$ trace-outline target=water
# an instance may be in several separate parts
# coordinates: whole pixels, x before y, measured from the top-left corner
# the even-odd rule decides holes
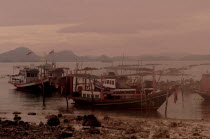
[[[43,106],[43,102],[42,97],[39,92],[35,93],[18,91],[11,85],[8,82],[9,78],[4,75],[13,74],[13,66],[18,65],[30,65],[31,63],[0,63],[0,111],[0,117],[6,117],[9,119],[13,119],[13,112],[18,111],[22,112],[21,117],[25,120],[33,122],[46,121],[45,116],[49,114],[67,113],[72,114],[87,114],[104,115],[108,115],[117,117],[134,118],[144,117],[155,118],[165,118],[165,114],[164,112],[165,108],[165,104],[162,105],[157,112],[128,111],[116,110],[82,109],[74,108],[70,101],[70,107],[67,111],[66,107],[66,103],[65,99],[59,93],[47,94],[46,99],[45,106]],[[204,101],[202,97],[197,94],[193,93],[184,93],[184,102],[181,93],[178,93],[178,100],[176,104],[173,101],[173,94],[169,99],[168,110],[167,114],[168,118],[185,119],[210,119],[210,103]],[[145,62],[144,64],[154,63],[163,65],[156,66],[156,69],[165,69],[169,67],[185,67],[189,65],[193,65],[207,63],[209,62],[204,61],[193,61],[189,62],[177,61],[172,61],[163,62],[160,61],[156,62]],[[204,65],[198,66],[185,71],[185,73],[189,75],[184,78],[192,78],[195,80],[200,80],[202,73],[204,73],[210,69],[210,65]],[[89,62],[84,63],[79,65],[85,67],[87,66],[100,68],[102,67],[114,65],[118,65],[120,63],[111,63]],[[71,68],[69,69],[74,69],[76,63],[70,62],[66,63],[58,63],[58,66],[63,66]],[[168,76],[160,79],[164,80],[168,79],[173,80],[180,80],[182,76]],[[27,113],[29,112],[35,112],[38,114],[35,116],[28,116]],[[137,64],[137,62],[128,62],[125,64]],[[37,65],[41,63],[32,63]]]

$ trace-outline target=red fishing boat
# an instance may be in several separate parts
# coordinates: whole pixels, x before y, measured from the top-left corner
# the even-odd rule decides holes
[[[124,76],[125,75],[117,76],[107,76],[99,77],[88,75],[80,75],[72,75],[72,81],[70,81],[72,88],[71,93],[72,91],[71,97],[74,101],[76,105],[88,106],[104,107],[115,108],[140,109],[153,110],[157,110],[174,91],[172,88],[164,90],[158,90],[155,86],[157,85],[153,77],[153,81],[143,81],[145,82],[140,81],[132,82],[132,80],[128,78],[128,75]]]

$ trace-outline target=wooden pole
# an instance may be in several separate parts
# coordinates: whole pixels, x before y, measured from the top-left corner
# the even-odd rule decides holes
[[[69,81],[70,87],[70,96],[72,99],[73,95],[73,80],[72,71],[70,71]]]
[[[91,91],[91,94],[92,104],[94,100],[93,95],[93,88],[92,83],[90,78],[89,76],[90,87]]]
[[[68,81],[68,78],[66,73],[66,77],[65,90],[65,94],[67,106],[67,110],[68,108],[68,88],[67,90],[68,83],[67,85]]]
[[[69,108],[68,99],[67,94],[66,97],[67,109]]]
[[[165,112],[165,118],[167,118],[167,112],[168,102],[168,98],[169,88],[168,79],[167,82],[167,92],[166,99]]]
[[[100,94],[100,98],[103,99],[104,99],[103,90],[103,78],[101,73],[101,84],[100,88],[101,86]]]
[[[43,102],[43,106],[45,107],[46,106],[45,103],[45,90],[44,83],[41,77],[42,86],[42,90]]]
[[[183,77],[183,85],[181,85],[182,98],[182,106],[184,109],[184,90],[183,86],[185,85],[185,81]]]
[[[86,90],[87,86],[87,79],[86,78],[84,79],[85,81],[85,89],[83,90]],[[85,70],[85,77],[87,75],[87,70]]]
[[[142,59],[141,62],[141,72],[139,69],[141,81],[141,88],[142,86],[141,91],[141,109],[142,111],[143,98],[143,94],[146,95],[144,89],[143,75],[143,70]],[[146,103],[146,99],[145,97],[145,101]]]

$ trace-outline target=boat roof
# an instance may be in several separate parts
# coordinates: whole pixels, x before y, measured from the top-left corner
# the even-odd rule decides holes
[[[81,78],[92,79],[102,79],[100,78],[105,79],[116,79],[132,76],[140,76],[140,74],[132,74],[118,75],[104,75],[100,76],[98,75],[84,74],[71,74],[70,76]],[[147,74],[150,75],[152,74]]]
[[[38,73],[40,71],[38,69],[32,68],[25,68],[19,71],[34,73]]]
[[[210,73],[206,73],[204,74],[202,75],[204,76],[210,76]]]

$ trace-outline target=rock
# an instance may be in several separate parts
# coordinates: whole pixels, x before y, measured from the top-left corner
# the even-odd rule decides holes
[[[48,120],[47,123],[49,126],[57,126],[61,123],[60,122],[59,118],[55,115],[51,115]]]
[[[170,135],[168,130],[166,129],[164,129],[160,127],[154,134],[152,137],[155,138],[170,138]]]
[[[173,123],[170,123],[170,127],[174,127],[173,128],[178,126],[179,125],[175,122],[171,122]]]
[[[109,119],[110,121],[110,117],[108,116],[104,116],[104,120],[108,121]]]
[[[33,112],[29,112],[31,113],[28,113],[28,115],[35,115],[37,114]]]
[[[133,136],[130,137],[130,139],[137,139],[137,137],[133,135]]]
[[[63,123],[64,122],[65,123],[69,123],[69,120],[68,119],[64,119]]]
[[[41,121],[39,124],[39,127],[43,127],[44,125],[43,121],[42,123]]]
[[[71,126],[69,126],[62,131],[74,131],[75,129]]]
[[[20,121],[21,119],[21,117],[17,115],[15,115],[14,120],[15,121]]]
[[[60,119],[63,115],[62,114],[58,114],[58,116]]]
[[[82,116],[77,116],[76,120],[79,121],[83,120],[85,118]]]
[[[125,131],[125,134],[132,134],[136,133],[135,129],[129,129]]]
[[[21,114],[21,112],[14,112],[12,113],[16,115]]]
[[[10,126],[17,125],[17,122],[16,121],[4,120],[6,121],[2,121],[1,124],[5,126]]]
[[[201,135],[197,132],[193,133],[193,136],[199,136]]]
[[[91,134],[100,134],[100,130],[92,127],[93,128],[90,128],[88,132]]]
[[[96,127],[101,127],[101,124],[94,115],[88,115],[86,116],[85,114],[83,122],[83,126],[87,126]]]
[[[29,134],[26,130],[23,135],[25,136],[29,135]]]
[[[61,135],[59,136],[62,138],[68,138],[73,136],[73,133],[70,131],[62,131]]]
[[[19,121],[18,124],[21,125],[25,125],[25,122],[23,121]]]
[[[134,136],[126,137],[124,138],[126,139],[137,139],[137,137],[133,135]]]
[[[48,132],[43,132],[44,135],[50,135],[52,133]]]

